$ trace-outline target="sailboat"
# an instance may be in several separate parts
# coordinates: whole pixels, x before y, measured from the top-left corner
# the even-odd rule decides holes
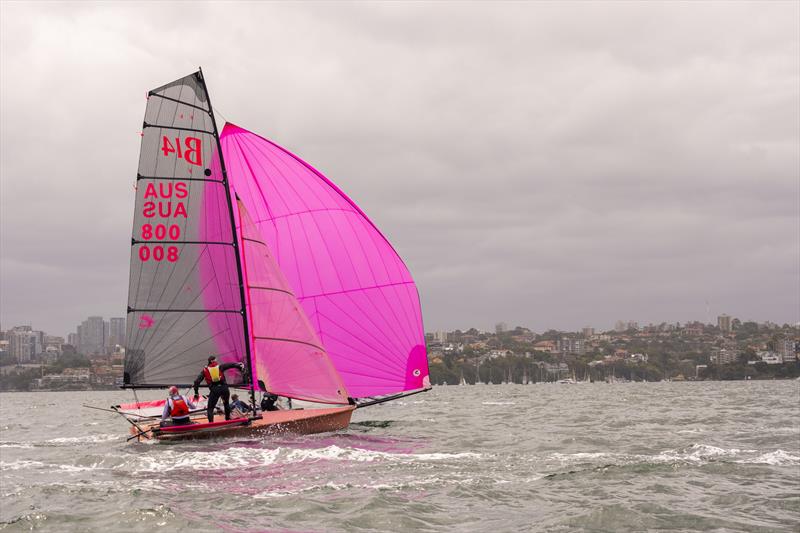
[[[123,387],[134,392],[141,389],[189,388],[211,354],[222,363],[241,363],[244,369],[226,371],[228,386],[248,392],[253,415],[226,420],[218,416],[209,424],[199,404],[196,421],[188,426],[160,427],[157,422],[165,401],[123,403],[112,408],[127,418],[135,438],[177,439],[217,434],[286,431],[312,433],[347,428],[354,410],[431,389],[418,292],[408,269],[390,243],[364,213],[345,193],[309,164],[269,140],[228,122],[220,135],[202,69],[148,92],[137,177],[131,253]],[[256,400],[258,393],[311,402],[315,408],[260,412]]]

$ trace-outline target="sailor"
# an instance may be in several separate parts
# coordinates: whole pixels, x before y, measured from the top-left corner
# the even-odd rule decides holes
[[[180,394],[177,386],[171,386],[169,390],[169,394],[162,413],[162,420],[160,424],[162,427],[184,425],[190,424],[190,410],[195,408],[195,405],[186,397]]]
[[[262,412],[273,411],[279,410],[279,407],[275,404],[278,400],[278,396],[267,392],[262,397],[260,404]]]
[[[228,386],[225,379],[224,372],[229,369],[236,368],[243,372],[245,366],[241,363],[226,363],[221,365],[217,363],[216,357],[212,355],[208,359],[208,365],[204,367],[195,380],[193,385],[195,397],[198,397],[198,386],[204,379],[210,391],[207,406],[207,416],[209,422],[213,422],[214,416],[214,410],[219,399],[222,398],[226,420],[230,420],[230,407],[229,402],[230,394]]]
[[[232,394],[231,397],[231,402],[230,406],[233,418],[240,418],[244,416],[251,411],[251,407],[247,404],[239,399],[238,394]]]

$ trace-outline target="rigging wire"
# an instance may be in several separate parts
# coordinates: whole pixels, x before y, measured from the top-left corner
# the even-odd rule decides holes
[[[229,123],[230,122],[217,106],[213,106],[213,110],[216,115],[221,117],[225,122],[225,123]]]

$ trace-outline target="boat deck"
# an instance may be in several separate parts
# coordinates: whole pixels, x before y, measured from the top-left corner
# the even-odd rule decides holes
[[[242,435],[264,436],[285,433],[310,434],[345,429],[349,424],[355,406],[345,406],[332,408],[283,410],[266,412],[256,418],[250,419],[248,424],[228,425],[220,425],[208,427],[206,416],[193,417],[192,420],[200,426],[196,430],[188,429],[178,432],[165,432],[161,431],[158,423],[149,425],[139,424],[142,429],[148,430],[147,434],[140,436],[141,440],[155,439],[160,440],[178,440],[204,438],[215,436]],[[213,421],[216,423],[225,421],[224,416],[218,414]],[[131,426],[131,435],[137,435],[139,431]]]

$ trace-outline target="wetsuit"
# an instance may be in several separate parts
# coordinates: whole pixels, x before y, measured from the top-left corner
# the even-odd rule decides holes
[[[236,368],[242,370],[243,366],[241,363],[232,363],[218,364],[214,363],[205,367],[198,375],[193,385],[195,394],[197,397],[199,384],[205,380],[209,388],[209,393],[207,407],[207,415],[209,423],[214,421],[214,410],[219,399],[222,398],[226,420],[230,420],[230,415],[231,409],[229,404],[230,392],[227,384],[225,380],[224,372],[229,369]]]
[[[280,409],[275,405],[278,399],[278,396],[270,394],[267,394],[262,397],[261,402],[261,406],[262,412],[271,411],[276,411]]]

